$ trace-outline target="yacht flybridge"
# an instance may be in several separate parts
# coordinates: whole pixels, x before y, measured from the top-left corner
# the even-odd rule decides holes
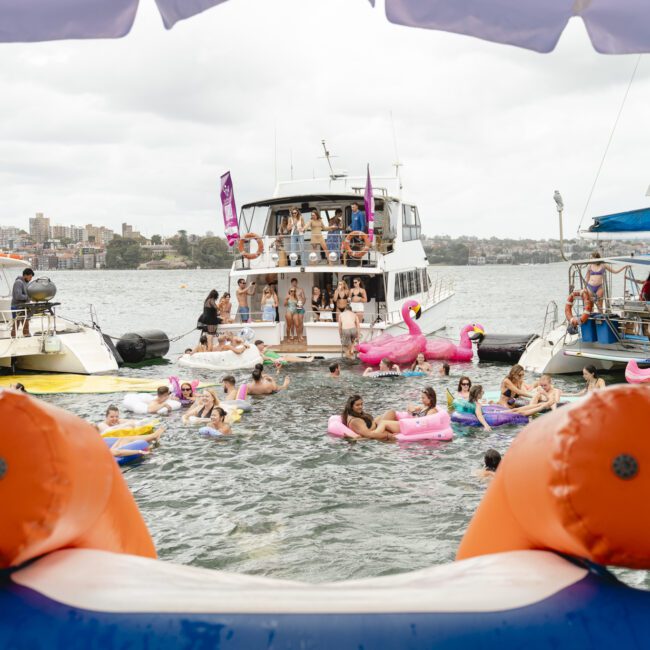
[[[400,178],[373,178],[374,214],[374,235],[353,231],[352,204],[357,203],[363,211],[365,178],[337,175],[324,179],[280,182],[271,198],[243,205],[239,219],[240,246],[234,246],[234,258],[229,279],[229,288],[234,304],[237,282],[243,278],[250,284],[255,282],[250,299],[250,326],[258,339],[280,351],[339,354],[341,347],[335,308],[312,308],[312,288],[317,287],[330,299],[341,281],[351,290],[357,277],[367,296],[362,308],[356,305],[363,320],[361,326],[362,340],[368,340],[384,333],[404,333],[404,325],[401,308],[407,299],[416,299],[421,305],[421,317],[418,323],[425,334],[445,328],[449,300],[454,295],[453,284],[447,277],[430,277],[426,257],[421,240],[421,221],[416,205],[401,198]],[[305,295],[303,341],[289,340],[287,334],[285,301],[294,278]],[[321,236],[317,229],[307,229],[299,250],[283,227],[294,210],[300,212],[307,225],[314,209],[320,217],[324,229]],[[268,285],[277,293],[279,306],[274,318],[264,314],[264,289]],[[240,317],[233,317],[236,322],[221,325],[221,329],[241,330]],[[341,231],[326,230],[338,223],[340,218]]]
[[[13,315],[11,309],[11,296],[14,277],[20,275],[28,264],[22,260],[6,256],[0,256],[0,367],[9,369],[82,374],[98,374],[118,371],[118,365],[112,350],[99,330],[61,317],[56,314],[57,304],[48,299],[39,300],[26,306],[18,316],[29,316],[30,336],[24,336],[20,326],[12,333]]]

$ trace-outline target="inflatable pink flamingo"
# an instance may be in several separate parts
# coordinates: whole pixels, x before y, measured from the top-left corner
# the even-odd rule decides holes
[[[414,312],[417,320],[421,314],[421,308],[418,302],[414,300],[407,300],[400,311],[410,333],[398,336],[381,335],[376,342],[371,341],[364,345],[358,356],[362,362],[371,365],[377,365],[384,358],[388,358],[392,363],[403,364],[411,363],[416,359],[417,354],[424,351],[426,344],[426,339],[419,327],[412,319],[410,312]]]
[[[625,377],[627,382],[635,384],[640,383],[650,383],[650,368],[646,369],[640,369],[636,360],[631,359],[628,363],[625,370]]]
[[[459,344],[457,345],[448,340],[438,339],[431,339],[426,341],[426,345],[424,353],[427,360],[446,360],[456,362],[466,362],[471,361],[473,354],[472,342],[469,337],[469,332],[473,332],[477,334],[484,334],[484,329],[482,325],[478,324],[468,324],[461,331]]]

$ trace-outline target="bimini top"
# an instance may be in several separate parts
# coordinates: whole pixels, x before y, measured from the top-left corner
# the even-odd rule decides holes
[[[10,269],[8,268],[21,269],[26,268],[30,266],[30,264],[24,260],[15,257],[11,257],[6,254],[0,253],[0,269]]]
[[[630,211],[594,217],[593,223],[588,230],[580,233],[588,238],[600,237],[610,239],[614,238],[625,239],[650,239],[650,207]]]

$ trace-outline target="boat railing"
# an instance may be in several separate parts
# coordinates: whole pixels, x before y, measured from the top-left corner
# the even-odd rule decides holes
[[[556,302],[552,300],[547,304],[543,324],[541,330],[541,337],[544,338],[559,325],[558,314],[558,306]]]
[[[289,235],[256,236],[241,240],[232,248],[236,269],[260,269],[296,266],[319,266],[336,265],[377,267],[380,256],[392,252],[393,243],[384,241],[379,237],[375,237],[373,241],[369,242],[361,237],[350,237],[349,251],[345,245],[347,233],[338,233],[335,239],[323,232],[324,247],[313,239],[308,231],[304,236],[297,238]]]
[[[451,296],[454,291],[454,279],[448,276],[439,276],[430,282],[427,291],[412,296],[413,299],[419,300],[426,305],[435,304]],[[380,311],[379,315],[380,319],[385,321],[389,325],[403,322],[401,307],[390,311]]]
[[[5,339],[20,339],[27,338],[23,333],[24,320],[29,319],[30,327],[30,339],[37,332],[35,335],[42,338],[56,334],[56,319],[53,313],[47,312],[40,312],[34,313],[33,307],[27,307],[23,309],[0,310],[0,338]],[[12,331],[15,324],[15,329],[12,333]]]

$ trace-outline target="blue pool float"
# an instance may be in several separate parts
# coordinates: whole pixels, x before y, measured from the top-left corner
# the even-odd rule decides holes
[[[141,455],[131,455],[127,456],[116,456],[115,459],[119,466],[136,463],[142,461],[145,457]],[[147,451],[150,446],[150,442],[144,441],[135,441],[125,444],[120,447],[122,449]],[[109,448],[120,438],[103,438]]]

